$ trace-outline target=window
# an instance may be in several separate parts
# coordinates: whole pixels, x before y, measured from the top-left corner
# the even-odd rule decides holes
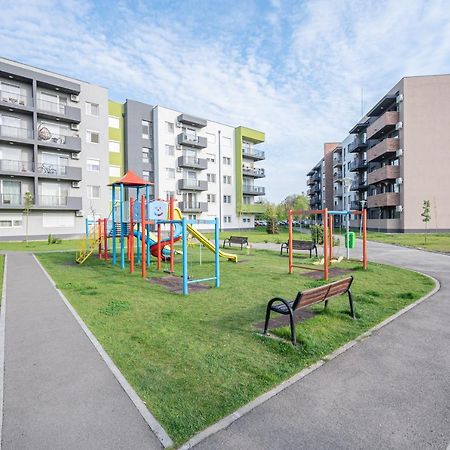
[[[100,137],[99,132],[96,131],[86,130],[86,138],[87,142],[92,143],[98,144],[100,140],[99,135]]]
[[[192,128],[183,128],[183,130],[187,140],[192,141],[196,141],[197,139],[197,133],[196,129]]]
[[[168,156],[174,156],[175,154],[174,146],[172,145],[167,145],[166,143],[165,148],[165,154]]]
[[[223,183],[226,184],[231,184],[231,176],[227,175],[224,175],[223,178]]]
[[[51,228],[55,227],[66,228],[70,228],[75,226],[75,217],[73,213],[43,213],[42,222],[42,226]]]
[[[207,138],[208,145],[209,144],[215,144],[216,142],[216,134],[207,132],[206,134]]]
[[[100,186],[92,185],[88,185],[87,188],[88,198],[91,199],[100,199]]]
[[[244,196],[243,199],[243,203],[247,205],[250,204],[252,204],[252,198],[248,196]]]
[[[109,165],[109,176],[112,177],[120,177],[121,175],[121,173],[120,166]]]
[[[207,154],[207,161],[214,164],[215,162],[215,155],[211,154]]]
[[[171,179],[175,179],[175,169],[173,168],[166,168],[166,178]]]
[[[173,191],[165,191],[165,196],[167,200],[168,200],[173,197],[174,199],[175,195],[175,192]]]
[[[110,140],[108,144],[109,152],[116,153],[120,153],[120,142],[116,141],[114,141]]]
[[[216,183],[216,174],[208,173],[207,176],[207,181],[211,183]]]
[[[245,217],[241,220],[243,220],[243,223],[251,223],[251,219],[249,218],[245,218]]]
[[[223,198],[223,203],[226,204],[231,204],[231,195],[224,195]]]
[[[0,215],[0,228],[18,228],[22,227],[23,222],[22,221],[22,215],[16,214],[14,215]]]
[[[191,220],[197,220],[197,215],[195,214],[190,214],[189,216],[188,214],[188,219]]]
[[[19,102],[19,104],[21,99],[20,96],[20,86],[2,81],[0,84],[1,96],[1,100],[4,101],[11,103],[15,103]],[[25,104],[24,103],[23,99],[21,104]]]
[[[95,116],[99,116],[99,104],[96,103],[86,102],[86,106],[85,111],[87,115]]]
[[[143,147],[142,150],[142,162],[145,163],[149,163],[150,161],[149,152],[149,148]]]
[[[108,126],[111,128],[116,128],[116,129],[120,128],[120,122],[119,117],[113,116],[109,116],[108,119]]]
[[[223,160],[223,164],[226,165],[231,165],[231,158],[229,157],[225,157],[224,155]]]
[[[207,202],[210,203],[215,203],[216,201],[216,195],[214,194],[207,194]]]
[[[222,137],[222,147],[227,148],[231,148],[231,138],[227,137]]]
[[[143,173],[143,179],[146,181],[153,181],[153,172],[144,170]]]
[[[223,222],[226,223],[231,223],[231,216],[224,216],[223,219],[224,219]]]
[[[87,161],[86,165],[87,167],[87,171],[94,172],[99,172],[100,170],[100,162],[98,159],[94,159],[89,158]]]
[[[146,139],[150,138],[151,134],[151,130],[150,125],[151,125],[149,121],[142,120],[142,137]]]
[[[174,133],[174,123],[166,121],[165,124],[166,122],[167,131],[170,133]]]

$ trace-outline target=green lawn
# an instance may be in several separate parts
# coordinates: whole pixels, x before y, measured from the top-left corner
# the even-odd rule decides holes
[[[263,320],[267,301],[274,296],[293,297],[299,289],[316,286],[322,283],[296,274],[287,275],[287,258],[268,251],[252,251],[250,255],[236,250],[243,261],[237,264],[221,262],[222,287],[182,297],[141,279],[138,271],[133,276],[93,257],[81,266],[74,265],[74,253],[55,253],[39,254],[39,259],[140,396],[178,445],[193,435],[365,331],[431,290],[434,284],[429,279],[416,273],[371,263],[367,272],[361,270],[360,263],[344,262],[339,267],[355,268],[354,296],[358,320],[352,320],[348,313],[348,301],[344,297],[331,302],[327,311],[320,307],[316,316],[297,327],[298,346],[294,348],[290,343],[262,337],[254,324]],[[212,253],[203,251],[201,267],[198,262],[197,250],[189,249],[190,273],[197,277],[211,276],[213,271]],[[282,328],[276,331],[279,336],[288,336],[288,329]],[[178,274],[181,267],[177,261]]]
[[[374,241],[391,244],[395,244],[408,247],[412,247],[426,250],[444,252],[450,252],[450,233],[430,233],[426,235],[426,244],[425,241],[425,234],[423,233],[418,234],[388,233],[368,232],[368,239]]]
[[[3,283],[4,265],[5,256],[4,255],[0,255],[0,302],[2,297]]]
[[[279,227],[279,233],[272,235],[267,233],[264,227],[257,227],[257,228],[248,230],[242,229],[243,230],[223,231],[220,234],[221,245],[224,239],[230,237],[231,235],[244,236],[248,236],[250,243],[264,243],[262,242],[275,243],[280,244],[288,240],[288,231],[286,227]],[[306,233],[301,233],[298,231],[294,231],[294,238],[300,239],[305,240],[311,239],[309,231]],[[204,233],[211,239],[213,239],[213,233]]]
[[[35,252],[58,251],[74,251],[78,250],[80,244],[80,240],[76,239],[72,240],[63,240],[57,244],[53,244],[49,245],[47,240],[37,241],[29,241],[27,245],[24,241],[0,241],[0,251],[24,251]]]

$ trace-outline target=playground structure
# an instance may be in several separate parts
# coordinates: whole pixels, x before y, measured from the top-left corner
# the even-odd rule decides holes
[[[217,218],[209,220],[189,220],[182,216],[181,211],[174,207],[174,199],[151,201],[149,193],[151,184],[137,176],[132,172],[128,172],[123,178],[111,184],[112,191],[111,196],[112,209],[109,217],[95,220],[86,219],[86,237],[83,241],[82,247],[76,256],[76,263],[83,264],[98,248],[98,259],[111,260],[113,265],[119,264],[123,270],[128,259],[131,274],[135,269],[135,264],[141,264],[141,275],[144,279],[147,275],[147,268],[151,263],[151,256],[156,257],[157,271],[161,270],[163,261],[171,265],[167,273],[174,274],[175,253],[182,253],[182,293],[186,296],[189,292],[189,284],[205,281],[214,281],[215,287],[220,287],[220,267],[219,262],[220,256],[236,263],[238,256],[221,251],[219,244],[219,223]],[[188,272],[188,238],[189,234],[197,239],[201,245],[214,253],[214,276],[195,280],[190,278]],[[214,244],[193,226],[199,224],[208,224],[214,226]],[[125,200],[125,189],[135,189],[135,198],[129,195],[129,200]],[[181,240],[182,250],[177,252],[174,248],[174,244]],[[169,226],[168,236],[163,237],[162,227]],[[117,189],[120,193],[117,199]],[[111,245],[107,244],[110,238]]]
[[[363,265],[363,270],[367,269],[367,213],[366,209],[360,210],[333,211],[326,208],[321,210],[297,210],[299,211],[290,210],[288,216],[288,229],[289,233],[288,248],[288,260],[289,274],[292,274],[294,268],[301,268],[309,270],[314,270],[323,271],[323,279],[328,281],[329,275],[329,267],[333,261],[333,217],[336,215],[360,215],[362,223],[363,245],[363,255],[362,259]],[[323,260],[318,265],[323,268],[315,268],[308,266],[298,265],[294,264],[293,257],[293,216],[308,216],[310,215],[321,215],[323,224]],[[350,236],[348,230],[345,236],[345,245],[348,250],[350,246]]]

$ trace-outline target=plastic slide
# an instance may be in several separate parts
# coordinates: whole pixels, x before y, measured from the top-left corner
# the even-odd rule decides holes
[[[154,233],[150,233],[150,236],[147,237],[146,244],[150,247],[150,251],[153,256],[158,257],[158,246],[157,237]],[[163,258],[170,258],[170,250],[168,247],[170,240],[170,236],[161,240],[161,254]],[[181,239],[182,235],[182,226],[179,224],[174,224],[174,243]],[[135,230],[134,235],[137,239],[141,240],[142,236],[140,231]]]

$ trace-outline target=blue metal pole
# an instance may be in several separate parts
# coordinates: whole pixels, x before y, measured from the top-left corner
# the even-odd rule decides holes
[[[182,219],[182,257],[183,279],[183,295],[188,295],[188,271],[187,238],[187,232],[186,219],[184,216]]]
[[[150,264],[150,256],[151,254],[150,249],[149,240],[147,240],[146,251],[147,255],[146,256],[147,266],[151,265]],[[150,237],[150,225],[148,225],[146,226],[147,230],[146,236]]]
[[[115,210],[115,185],[113,185],[112,188],[112,215],[111,213],[112,221],[112,245],[113,261],[113,265],[116,265],[116,235],[116,231]]]
[[[220,220],[217,216],[215,219],[215,273],[215,286],[216,288],[220,287],[220,270],[219,263],[220,265],[219,256],[219,220]]]
[[[121,268],[124,269],[125,267],[125,263],[124,242],[124,236],[123,209],[124,195],[123,197],[124,191],[122,182],[120,185],[120,221],[121,225],[120,229],[121,247]]]
[[[139,204],[140,206],[140,189],[141,188],[137,187],[136,194],[136,201],[138,213],[137,228],[138,235],[139,235],[140,229],[140,223],[141,219],[140,216],[140,212],[141,210]],[[140,254],[141,250],[141,246],[138,241],[137,246],[137,263],[140,263],[141,261]]]
[[[89,248],[89,223],[87,217],[85,220],[85,231],[86,247],[87,251]]]

